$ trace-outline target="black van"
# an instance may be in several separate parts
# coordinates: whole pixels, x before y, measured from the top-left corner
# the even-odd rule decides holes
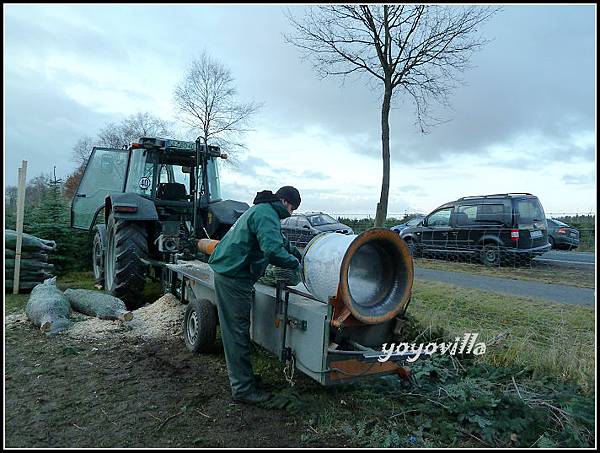
[[[414,227],[407,228],[401,232],[401,238],[405,240],[414,255],[441,255],[455,254],[476,257],[486,265],[493,266],[523,258],[529,260],[550,250],[547,223],[542,205],[537,197],[528,193],[510,193],[464,197],[440,206],[424,218],[420,224]]]

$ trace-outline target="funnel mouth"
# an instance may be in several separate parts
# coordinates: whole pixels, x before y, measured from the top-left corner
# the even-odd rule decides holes
[[[339,296],[355,318],[367,324],[374,324],[383,322],[391,319],[403,311],[409,300],[411,295],[414,272],[412,258],[404,241],[395,233],[389,230],[381,228],[374,228],[366,231],[356,237],[346,251],[340,269]]]

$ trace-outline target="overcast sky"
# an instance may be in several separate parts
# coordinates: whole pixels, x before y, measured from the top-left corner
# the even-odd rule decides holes
[[[28,160],[28,180],[55,167],[58,175],[64,177],[76,169],[71,157],[72,146],[84,135],[95,136],[102,127],[137,112],[149,112],[166,120],[174,120],[173,91],[192,61],[204,50],[231,69],[241,100],[265,103],[244,140],[249,150],[239,157],[240,166],[222,168],[222,187],[225,197],[250,203],[257,191],[293,184],[300,190],[303,200],[300,210],[320,210],[335,214],[374,214],[379,197],[382,173],[380,118],[381,90],[369,88],[365,79],[319,79],[309,62],[301,60],[299,50],[284,41],[283,34],[292,31],[284,13],[287,5],[4,5],[4,163],[6,184],[16,184],[18,167],[23,159]],[[461,76],[467,84],[456,89],[450,97],[452,108],[439,112],[449,121],[422,134],[415,124],[414,109],[409,99],[400,96],[390,117],[392,160],[389,214],[428,212],[441,204],[462,196],[506,192],[531,192],[539,197],[547,213],[595,213],[596,157],[596,7],[592,5],[510,5],[479,29],[482,35],[493,40],[471,58],[473,67]],[[296,14],[300,6],[289,6]]]

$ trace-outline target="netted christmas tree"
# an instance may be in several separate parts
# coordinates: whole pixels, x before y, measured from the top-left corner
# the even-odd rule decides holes
[[[70,209],[62,195],[62,181],[54,176],[48,183],[48,189],[39,203],[25,215],[25,225],[24,230],[28,233],[41,238],[53,240],[57,243],[57,249],[50,257],[50,262],[54,264],[57,272],[62,272],[68,270],[87,270],[90,266],[90,255],[89,233],[75,230],[70,227]]]

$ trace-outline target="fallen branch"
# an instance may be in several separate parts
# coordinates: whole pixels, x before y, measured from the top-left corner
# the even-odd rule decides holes
[[[158,428],[157,431],[159,431],[164,427],[167,422],[174,418],[183,414],[183,411],[182,411],[178,413],[170,416],[165,419]]]
[[[111,421],[108,415],[105,410],[101,408],[101,412],[105,415],[109,422],[116,426],[119,426],[113,421]]]
[[[404,415],[411,412],[417,412],[417,410],[408,410],[400,413],[394,414],[389,417],[390,419],[393,418],[398,417],[396,416]]]
[[[495,447],[476,436],[471,433],[464,430],[460,428],[457,428],[459,432],[460,432],[469,436],[473,438],[482,444],[488,447]]]
[[[197,409],[196,408],[196,412],[197,412],[201,415],[205,417],[210,419],[211,418],[210,416],[203,413]]]

